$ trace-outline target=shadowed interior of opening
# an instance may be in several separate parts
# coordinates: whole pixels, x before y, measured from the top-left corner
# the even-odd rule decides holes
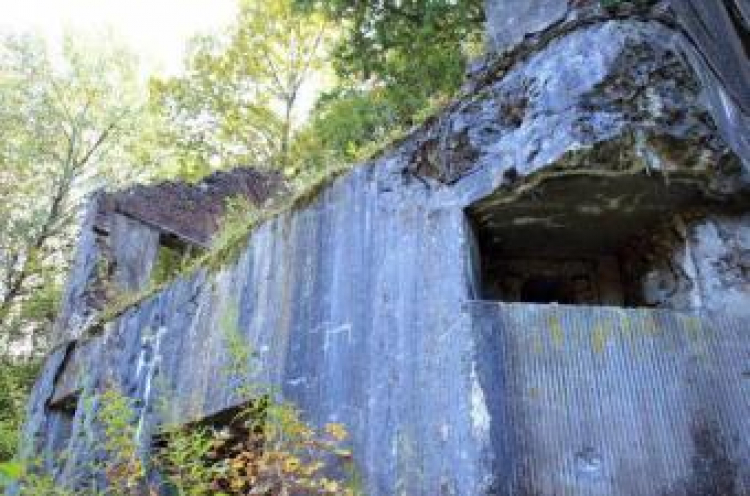
[[[700,209],[734,208],[729,201],[707,196],[696,178],[670,177],[668,181],[661,177],[641,173],[614,177],[570,176],[548,179],[525,190],[502,190],[469,207],[467,213],[475,237],[475,271],[481,299],[515,302],[627,306],[647,306],[640,292],[649,269],[641,262],[648,257],[634,251],[632,247],[637,244],[642,253],[642,245],[660,242],[653,233],[672,217]],[[635,256],[639,257],[638,267],[631,263]]]

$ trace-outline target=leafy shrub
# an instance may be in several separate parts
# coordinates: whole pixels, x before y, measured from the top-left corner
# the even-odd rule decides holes
[[[39,361],[14,361],[6,359],[0,361],[0,462],[6,462],[14,458],[19,441],[19,434],[23,421],[27,397],[39,369]]]

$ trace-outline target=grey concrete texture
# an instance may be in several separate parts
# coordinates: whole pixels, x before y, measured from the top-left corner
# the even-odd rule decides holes
[[[564,19],[569,9],[567,0],[486,0],[485,4],[488,32],[494,49],[499,52],[509,49],[522,40],[526,36],[544,31],[552,25]]]
[[[98,254],[93,235],[85,226],[58,329],[59,344],[48,359],[29,404],[23,453],[43,456],[60,483],[74,486],[86,480],[86,463],[102,455],[94,415],[97,393],[111,386],[138,400],[138,434],[145,451],[160,422],[190,422],[248,401],[224,374],[227,361],[226,331],[237,331],[259,355],[260,365],[252,378],[278,388],[314,425],[340,421],[350,429],[353,452],[368,495],[587,494],[640,495],[746,494],[748,489],[747,319],[741,314],[747,305],[748,275],[743,269],[748,217],[728,211],[684,230],[702,265],[689,274],[698,296],[687,315],[664,311],[498,305],[478,314],[482,249],[477,245],[472,226],[547,182],[572,176],[616,182],[623,178],[688,185],[702,195],[727,202],[742,196],[747,184],[739,162],[701,102],[702,81],[679,52],[681,35],[655,21],[609,20],[563,32],[439,116],[393,150],[338,179],[309,204],[260,225],[237,260],[214,273],[202,268],[135,306],[90,337],[86,324],[96,312],[82,304]],[[628,317],[636,328],[633,347],[621,335]],[[735,492],[701,492],[713,479]],[[559,312],[561,326],[542,327],[550,312]],[[705,338],[704,355],[690,339],[694,331]],[[733,261],[728,274],[716,268],[728,255]],[[69,456],[55,464],[55,454],[66,450]],[[675,260],[687,244],[675,242]],[[79,399],[70,412],[64,399]],[[598,318],[613,326],[599,330]]]
[[[746,49],[750,34],[750,0],[725,0],[709,2],[698,0],[670,0],[670,4],[687,36],[683,44],[683,50],[701,79],[703,91],[702,96],[724,138],[743,159],[746,168],[750,169],[750,97],[750,56]]]
[[[741,495],[750,490],[750,395],[746,367],[750,346],[748,320],[722,317],[706,318],[671,311],[488,303],[473,304],[474,326],[480,340],[477,372],[487,406],[488,432],[493,439],[494,494],[523,495]]]

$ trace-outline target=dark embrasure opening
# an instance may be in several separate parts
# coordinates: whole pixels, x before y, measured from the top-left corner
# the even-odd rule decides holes
[[[645,284],[653,265],[660,263],[657,251],[667,258],[681,247],[667,245],[674,240],[659,239],[658,233],[670,219],[685,212],[726,204],[704,195],[698,184],[685,181],[669,182],[643,173],[613,178],[605,177],[577,176],[549,179],[519,194],[503,190],[470,206],[467,215],[474,239],[472,263],[477,297],[486,300],[543,304],[634,306],[659,306],[643,294]]]

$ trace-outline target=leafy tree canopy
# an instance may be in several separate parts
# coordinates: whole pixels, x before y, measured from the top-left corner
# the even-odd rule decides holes
[[[331,18],[345,21],[345,33],[334,54],[338,70],[341,74],[367,80],[373,77],[383,80],[396,82],[405,70],[398,60],[425,55],[430,59],[410,58],[411,71],[423,73],[425,62],[429,67],[435,59],[441,59],[446,49],[453,55],[461,45],[477,35],[481,30],[484,19],[483,2],[479,0],[388,0],[377,2],[368,2],[360,0],[296,0],[302,8],[321,10]],[[440,82],[444,83],[443,75],[435,73]]]
[[[484,15],[482,0],[426,0],[367,2],[356,0],[296,0],[300,8],[322,12],[332,19],[343,20],[344,31],[332,53],[332,62],[339,77],[339,84],[319,101],[314,124],[316,131],[326,143],[351,158],[356,150],[372,141],[384,138],[390,129],[410,127],[432,102],[453,94],[461,84],[468,59],[481,47]]]
[[[20,335],[43,339],[52,317],[73,240],[74,227],[84,195],[93,188],[117,183],[138,174],[129,164],[129,149],[134,146],[137,114],[142,105],[135,59],[121,47],[104,41],[67,38],[61,55],[53,60],[41,39],[31,36],[11,36],[0,39],[0,195],[4,199],[0,205],[0,344],[7,345]]]
[[[215,166],[249,165],[287,168],[290,164],[290,149],[303,87],[324,62],[323,56],[328,37],[328,26],[323,16],[314,13],[304,14],[294,9],[291,0],[243,0],[237,22],[225,33],[219,36],[205,36],[194,40],[184,76],[151,82],[154,106],[171,124],[164,141],[176,143],[174,158],[177,170],[183,175],[202,175]]]

